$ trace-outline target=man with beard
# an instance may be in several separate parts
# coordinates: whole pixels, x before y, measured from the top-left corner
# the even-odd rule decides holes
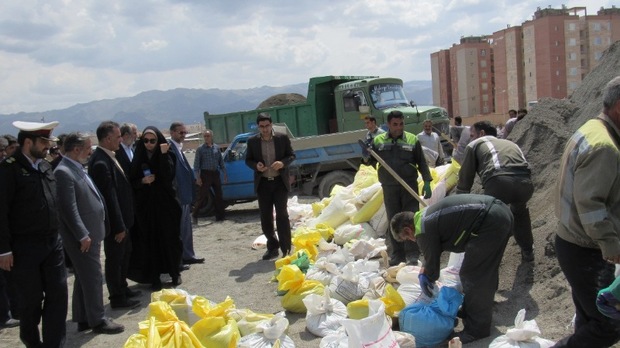
[[[0,268],[10,273],[11,277],[19,291],[20,338],[26,347],[60,347],[64,345],[66,334],[67,299],[68,295],[66,275],[62,245],[58,230],[59,226],[56,197],[56,184],[50,164],[45,160],[52,141],[58,140],[50,134],[59,122],[41,123],[16,121],[12,124],[19,129],[18,140],[20,150],[0,164]],[[37,326],[42,320],[42,338]]]

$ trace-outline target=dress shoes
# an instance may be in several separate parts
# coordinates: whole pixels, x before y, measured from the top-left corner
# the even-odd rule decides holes
[[[78,322],[77,329],[78,332],[82,332],[90,329],[90,327],[88,323],[86,322]]]
[[[184,259],[183,262],[184,265],[199,264],[201,264],[205,262],[205,258],[194,258],[190,259]]]
[[[92,332],[99,334],[115,334],[122,333],[124,330],[124,326],[120,324],[113,322],[112,319],[108,318],[104,318],[101,324],[98,325],[92,328]]]
[[[178,286],[182,284],[182,279],[180,275],[179,276],[173,277],[171,282],[172,286]]]
[[[125,290],[126,296],[127,298],[131,298],[140,296],[142,293],[142,291],[138,290],[133,290],[129,288],[126,288],[126,292]]]
[[[279,252],[278,249],[273,249],[275,250],[267,250],[262,257],[262,260],[272,260],[278,257],[279,256]]]
[[[110,304],[111,308],[116,309],[131,309],[135,308],[139,306],[141,302],[137,300],[132,300],[128,299],[124,301],[111,301]]]
[[[186,264],[183,264],[179,266],[179,270],[180,272],[189,270],[190,268],[190,266]]]
[[[16,327],[20,325],[20,321],[16,319],[10,318],[5,322],[1,324],[0,323],[0,328],[9,328]]]
[[[192,224],[194,225],[198,225],[198,218],[196,217],[192,217]]]
[[[522,250],[521,253],[521,258],[523,263],[533,262],[535,258],[534,255],[534,251],[532,250],[528,251]]]

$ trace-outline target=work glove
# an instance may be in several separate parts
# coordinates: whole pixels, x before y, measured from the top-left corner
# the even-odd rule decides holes
[[[430,183],[431,182],[425,181],[423,187],[424,198],[427,199],[431,198],[432,194],[432,191]]]
[[[418,276],[420,286],[425,295],[432,299],[433,296],[434,284],[430,280],[427,275],[423,274],[425,273],[420,273]]]
[[[606,289],[602,289],[598,294],[596,301],[596,305],[597,305],[599,312],[608,317],[616,320],[620,320],[620,312],[617,307],[620,303],[612,293]]]

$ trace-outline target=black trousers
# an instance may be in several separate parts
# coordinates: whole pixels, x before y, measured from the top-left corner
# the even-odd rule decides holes
[[[267,250],[273,250],[280,248],[284,255],[291,250],[291,231],[287,207],[288,191],[282,181],[282,177],[280,176],[270,180],[262,177],[257,189],[259,208],[260,212],[261,226],[263,233],[267,239]],[[276,213],[276,222],[278,239],[275,238],[273,215],[274,206]]]
[[[389,222],[398,212],[409,211],[415,212],[419,210],[419,203],[414,197],[400,185],[383,185],[384,204],[386,209],[386,214]],[[416,242],[410,241],[399,242],[395,241],[388,225],[388,229],[386,233],[387,247],[388,254],[392,265],[402,262],[409,264],[417,265],[420,254],[419,248]]]
[[[110,302],[123,302],[127,299],[126,294],[128,284],[126,280],[130,263],[130,259],[132,247],[131,239],[128,233],[121,243],[117,243],[114,238],[115,234],[111,233],[104,239],[105,263],[105,279],[109,294],[109,298]]]
[[[484,185],[484,194],[492,196],[509,205],[514,218],[514,229],[512,233],[521,250],[528,252],[533,250],[533,239],[529,209],[527,207],[527,202],[531,199],[534,189],[530,176],[524,175],[520,176],[512,175],[498,175],[488,180]]]
[[[201,170],[200,176],[201,176],[202,185],[200,188],[198,198],[194,206],[193,217],[197,217],[199,211],[207,202],[211,188],[213,188],[216,220],[223,220],[225,217],[225,210],[223,198],[221,179],[219,171]]]
[[[8,320],[12,318],[19,319],[19,310],[17,294],[17,290],[14,285],[10,272],[0,270],[0,324],[4,323]]]
[[[498,287],[499,277],[499,268],[513,225],[513,217],[508,207],[498,199],[488,212],[484,220],[476,232],[477,236],[472,235],[465,247],[465,254],[459,275],[462,283],[464,296],[463,309],[465,316],[463,320],[464,331],[473,336],[480,338],[489,336],[492,322],[493,302],[495,293]]]
[[[620,340],[620,322],[610,319],[599,312],[596,305],[596,298],[599,290],[608,286],[614,281],[615,266],[605,261],[599,249],[585,248],[569,242],[557,236],[555,242],[556,255],[562,271],[571,287],[572,296],[576,311],[575,330],[573,334],[558,341],[554,347],[587,347],[591,348],[612,346]]]
[[[14,238],[11,245],[14,261],[14,266],[11,271],[11,276],[19,292],[20,340],[28,347],[63,347],[66,337],[66,320],[68,308],[68,292],[63,250],[59,235],[46,237]],[[42,343],[38,327],[42,320]]]

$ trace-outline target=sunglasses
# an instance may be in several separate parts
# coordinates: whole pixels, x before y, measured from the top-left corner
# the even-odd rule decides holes
[[[157,143],[157,139],[153,138],[152,139],[144,138],[143,141],[146,144],[155,144]]]

